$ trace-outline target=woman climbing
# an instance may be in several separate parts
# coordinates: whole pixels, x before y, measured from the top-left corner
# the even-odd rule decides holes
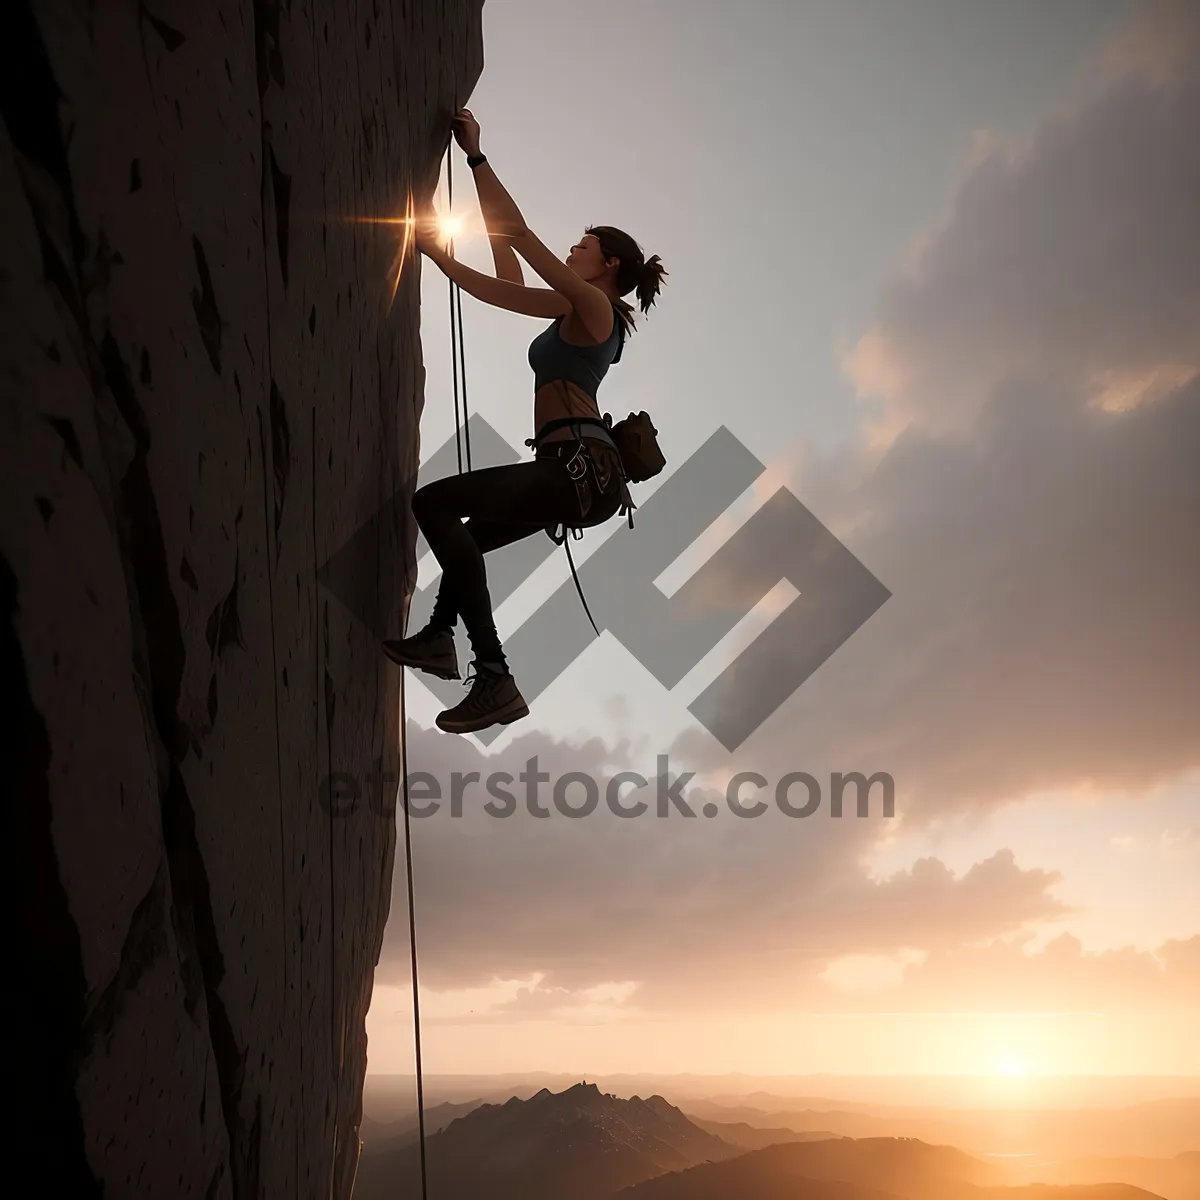
[[[382,645],[391,660],[448,679],[460,679],[452,629],[461,614],[474,656],[471,690],[461,703],[439,714],[435,723],[446,732],[465,733],[515,721],[530,712],[506,663],[494,623],[483,554],[548,529],[589,528],[603,523],[629,504],[625,470],[597,403],[597,388],[612,363],[619,361],[626,335],[634,330],[633,307],[621,298],[635,290],[643,314],[653,305],[665,273],[656,254],[648,260],[631,236],[610,226],[591,226],[562,261],[529,230],[520,212],[481,153],[479,124],[466,108],[454,117],[454,135],[472,170],[496,269],[495,277],[472,270],[445,252],[428,218],[417,227],[416,247],[467,293],[488,304],[530,316],[555,319],[529,346],[529,362],[535,374],[533,461],[469,471],[420,487],[412,501],[413,515],[443,571],[437,597],[428,625],[412,636]],[[518,252],[549,287],[524,287]]]

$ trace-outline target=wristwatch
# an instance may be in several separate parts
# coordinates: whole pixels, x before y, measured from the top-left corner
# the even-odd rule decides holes
[[[483,153],[475,155],[469,155],[466,160],[468,167],[473,170],[487,161],[486,157]]]

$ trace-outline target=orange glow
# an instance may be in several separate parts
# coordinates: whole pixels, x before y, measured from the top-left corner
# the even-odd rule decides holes
[[[1003,1075],[1011,1077],[1018,1077],[1025,1075],[1025,1070],[1021,1060],[1014,1055],[1009,1054],[1004,1057],[1001,1072]]]
[[[414,200],[410,189],[408,195],[403,216],[373,217],[356,217],[348,219],[359,224],[388,225],[403,227],[403,234],[399,248],[391,269],[392,282],[388,304],[389,311],[394,301],[405,264],[414,241],[414,231],[419,219],[416,213]],[[455,239],[470,235],[469,214],[464,212],[440,212],[435,201],[433,218],[436,224],[440,243],[453,254]]]
[[[462,214],[449,214],[443,215],[439,214],[437,220],[439,232],[444,241],[450,242],[462,233],[464,224],[464,218]]]
[[[413,236],[414,212],[414,205],[411,188],[407,198],[404,218],[402,218],[404,231],[400,249],[394,265],[394,277],[388,304],[389,311],[396,295],[404,264],[406,260]]]

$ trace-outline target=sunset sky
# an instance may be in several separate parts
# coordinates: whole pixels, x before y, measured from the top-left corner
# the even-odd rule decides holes
[[[659,754],[722,802],[718,817],[620,819],[600,809],[584,819],[487,816],[482,789],[468,790],[463,816],[413,820],[426,1070],[848,1074],[1200,1074],[1200,207],[1200,8],[1193,4],[1068,0],[823,0],[616,0],[599,8],[569,0],[487,0],[484,74],[469,104],[483,126],[483,149],[542,240],[563,253],[590,222],[626,227],[671,272],[661,299],[601,388],[603,409],[651,411],[670,462],[663,477],[635,491],[640,504],[722,423],[769,468],[675,575],[690,570],[784,485],[892,592],[891,599],[732,755],[691,718],[687,706],[792,595],[775,595],[670,692],[606,633],[491,747],[432,729],[439,702],[408,674],[409,771],[519,771],[535,753],[544,772],[652,773]],[[471,406],[516,448],[532,431],[532,379],[524,354],[543,323],[463,300]],[[720,791],[737,770],[776,780],[790,771],[889,773],[896,782],[896,816],[734,817]],[[371,1072],[410,1072],[412,1047],[403,856],[399,851],[392,915],[368,1023]],[[453,435],[445,277],[425,264],[422,319],[427,375],[422,457]],[[501,637],[516,629],[570,573],[557,554],[497,612]],[[578,543],[577,562],[608,537],[637,538],[619,521]],[[457,253],[487,269],[486,242],[466,236]],[[455,208],[472,199],[461,155],[455,159]],[[749,696],[762,680],[742,671],[736,686]]]

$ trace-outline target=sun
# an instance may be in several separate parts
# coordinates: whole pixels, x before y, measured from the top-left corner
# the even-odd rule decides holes
[[[1019,1058],[1011,1054],[1006,1054],[1001,1067],[1001,1074],[1008,1077],[1019,1077],[1025,1075],[1025,1069],[1023,1064]]]
[[[462,215],[447,214],[439,215],[438,220],[439,233],[444,240],[451,241],[462,233],[464,223]]]

